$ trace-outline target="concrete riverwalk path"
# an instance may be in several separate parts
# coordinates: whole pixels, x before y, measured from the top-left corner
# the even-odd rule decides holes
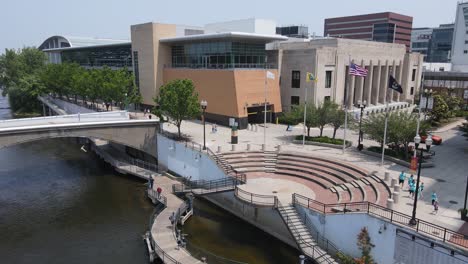
[[[176,212],[180,208],[184,201],[182,200],[172,193],[172,185],[180,182],[173,180],[166,176],[160,176],[155,178],[153,186],[155,190],[159,187],[162,189],[162,193],[167,199],[167,206],[156,218],[151,227],[151,234],[156,246],[155,250],[159,257],[166,263],[179,263],[186,264],[203,263],[191,256],[184,248],[179,248],[175,236],[170,218],[172,214]]]

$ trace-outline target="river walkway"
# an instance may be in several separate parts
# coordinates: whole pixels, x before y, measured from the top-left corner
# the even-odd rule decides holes
[[[161,177],[156,177],[153,185],[153,189],[157,189],[159,187],[163,190],[162,193],[167,199],[166,208],[157,215],[151,227],[151,236],[155,244],[155,250],[159,257],[166,263],[180,263],[184,264],[203,263],[193,257],[183,248],[179,248],[177,242],[172,224],[170,218],[185,202],[172,193],[172,185],[180,182],[173,180],[166,176],[159,176]]]

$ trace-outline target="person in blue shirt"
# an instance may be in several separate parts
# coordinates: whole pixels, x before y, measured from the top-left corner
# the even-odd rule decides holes
[[[414,198],[414,192],[415,194],[416,187],[414,183],[415,182],[411,182],[409,188],[409,192],[412,198],[413,196]]]
[[[421,182],[420,186],[419,187],[418,195],[418,199],[422,197],[423,197],[422,193],[424,189],[424,182]]]
[[[403,189],[405,178],[406,180],[406,175],[404,171],[403,170],[399,176],[399,186],[400,184]]]
[[[437,195],[435,191],[432,191],[431,197],[432,203],[433,206],[435,202],[439,200],[438,199]]]
[[[412,174],[408,179],[408,183],[409,189],[411,185],[414,185],[414,177]]]

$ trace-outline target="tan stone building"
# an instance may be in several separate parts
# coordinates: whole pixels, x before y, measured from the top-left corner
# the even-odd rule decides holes
[[[269,49],[277,53],[281,75],[281,95],[283,110],[288,111],[292,105],[302,104],[305,100],[305,89],[308,89],[307,101],[319,104],[326,100],[331,100],[341,105],[347,104],[349,110],[353,110],[353,105],[366,99],[369,112],[382,110],[388,97],[391,108],[407,107],[412,103],[421,83],[421,74],[423,63],[423,56],[418,53],[407,53],[405,45],[335,38],[323,38],[308,40],[279,42],[269,45]],[[368,70],[368,77],[353,77],[348,74],[350,60]],[[403,95],[388,89],[388,79],[391,74],[403,86]],[[306,72],[312,73],[318,78],[318,82],[306,82]]]
[[[282,36],[240,32],[204,32],[202,28],[156,23],[147,23],[131,26],[132,52],[134,63],[135,79],[143,98],[143,105],[154,105],[153,98],[157,96],[162,85],[174,79],[189,79],[193,80],[200,99],[208,102],[206,119],[210,121],[225,125],[229,124],[229,118],[235,118],[241,128],[245,128],[248,123],[263,122],[265,98],[267,103],[267,117],[268,121],[274,120],[276,114],[282,111],[277,65],[267,63],[267,57],[266,44],[275,41],[288,39]],[[267,70],[275,75],[275,79],[266,78]]]

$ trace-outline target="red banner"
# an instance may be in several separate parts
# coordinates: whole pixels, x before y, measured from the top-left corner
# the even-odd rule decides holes
[[[410,170],[412,174],[415,174],[417,169],[418,163],[418,158],[416,157],[412,157],[411,160],[410,166]]]

